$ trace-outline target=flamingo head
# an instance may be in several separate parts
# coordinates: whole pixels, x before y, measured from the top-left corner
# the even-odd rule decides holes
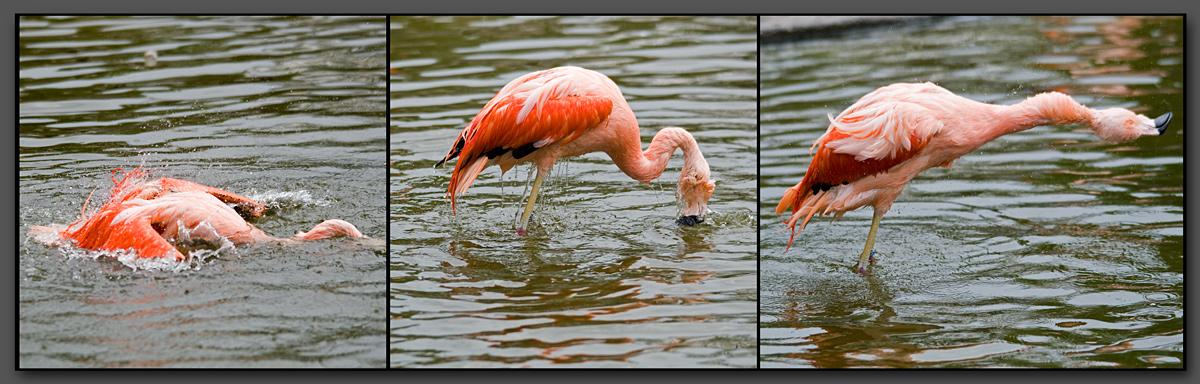
[[[681,174],[678,190],[678,195],[684,206],[680,217],[675,223],[686,226],[696,225],[702,222],[707,211],[707,203],[714,191],[715,183],[711,180],[708,165],[701,157],[697,164],[685,165]]]
[[[1156,136],[1164,133],[1173,115],[1169,112],[1153,119],[1147,117],[1122,108],[1111,108],[1098,111],[1093,118],[1091,126],[1096,135],[1106,142],[1113,143],[1119,143],[1131,141],[1141,136]]]

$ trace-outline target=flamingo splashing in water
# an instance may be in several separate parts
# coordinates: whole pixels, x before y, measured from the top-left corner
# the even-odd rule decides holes
[[[1112,143],[1127,142],[1146,135],[1162,135],[1173,116],[1169,111],[1154,120],[1122,108],[1090,109],[1059,92],[1038,94],[1014,105],[1007,106],[982,103],[962,97],[932,83],[899,83],[880,88],[864,96],[831,121],[830,128],[812,145],[816,152],[802,181],[787,190],[777,207],[776,214],[792,209],[791,216],[784,221],[792,233],[787,247],[815,214],[832,214],[835,220],[845,213],[866,206],[874,207],[874,214],[864,250],[855,269],[860,274],[866,274],[866,264],[874,262],[874,241],[881,219],[909,181],[922,171],[937,166],[949,168],[954,160],[1001,136],[1043,125],[1081,124],[1090,128],[1103,140]]]
[[[326,220],[307,232],[302,232],[289,239],[276,239],[250,224],[242,216],[261,216],[265,207],[254,200],[223,190],[177,179],[163,178],[152,181],[144,181],[145,172],[139,169],[126,173],[120,181],[113,179],[115,185],[108,201],[97,211],[62,229],[32,225],[29,232],[33,237],[49,234],[57,239],[46,242],[53,244],[67,239],[82,248],[97,250],[136,250],[138,258],[171,258],[181,261],[188,258],[171,242],[220,244],[225,241],[238,245],[262,242],[290,242],[304,240],[317,240],[340,236],[365,238],[351,223],[338,219]]]
[[[578,156],[593,152],[605,152],[625,174],[636,180],[647,184],[661,175],[676,148],[683,150],[684,161],[677,192],[684,205],[678,224],[693,225],[701,223],[714,188],[708,165],[691,134],[681,128],[667,127],[658,132],[647,149],[642,152],[638,122],[615,82],[599,72],[577,67],[558,67],[521,76],[506,85],[492,98],[461,133],[439,166],[458,157],[447,194],[456,215],[455,198],[466,191],[484,168],[496,164],[505,172],[520,163],[533,162],[537,172],[517,233],[523,236],[542,181],[559,158]]]

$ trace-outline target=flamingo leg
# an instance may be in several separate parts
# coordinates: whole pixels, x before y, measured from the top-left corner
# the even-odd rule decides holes
[[[525,209],[522,215],[521,221],[517,231],[518,235],[523,236],[527,235],[525,228],[533,209],[534,204],[544,177],[543,172],[537,172],[537,174]]]
[[[874,244],[878,227],[879,227],[882,216],[883,215],[875,214],[868,235],[864,250],[855,269],[858,274],[866,274],[866,267],[868,263],[874,263]]]

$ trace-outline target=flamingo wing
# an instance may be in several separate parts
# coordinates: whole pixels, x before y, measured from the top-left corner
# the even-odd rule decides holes
[[[121,168],[114,169],[112,179],[114,186],[108,201],[103,209],[109,209],[133,199],[154,199],[166,192],[201,192],[210,194],[225,203],[233,206],[243,216],[261,217],[265,209],[264,205],[252,199],[227,191],[183,180],[168,178],[161,178],[151,183],[143,181],[150,171],[143,171],[140,166],[132,171],[126,171]],[[117,180],[116,175],[119,170],[124,174],[121,179]]]
[[[62,233],[63,237],[71,239],[81,248],[100,250],[120,250],[133,249],[137,251],[139,257],[147,258],[154,257],[172,257],[178,260],[183,260],[184,256],[158,232],[148,216],[137,216],[130,218],[118,218],[121,209],[106,209],[93,215],[83,222],[76,228],[74,224]]]
[[[207,193],[227,204],[231,204],[238,213],[245,216],[261,217],[265,209],[264,205],[252,199],[230,192],[220,189],[188,181],[170,178],[161,178],[157,182],[163,189],[175,192],[198,192]]]
[[[944,125],[925,104],[931,102],[948,91],[929,83],[916,84],[897,84],[882,88],[865,96],[833,120],[831,126],[813,145],[816,152],[801,183],[789,189],[777,207],[776,213],[780,214],[789,208],[796,212],[815,196],[834,187],[852,183],[862,178],[881,173],[906,162],[922,151],[933,136],[940,132]]]
[[[613,98],[598,91],[589,78],[574,76],[575,72],[548,70],[527,75],[509,84],[494,97],[461,133],[451,150],[438,166],[457,157],[457,162],[452,176],[448,193],[453,205],[455,196],[466,191],[481,171],[490,164],[500,164],[505,171],[542,147],[556,143],[563,144],[568,143],[607,119],[613,109]]]
[[[185,256],[161,235],[154,226],[150,217],[146,216],[140,216],[125,220],[115,220],[108,229],[111,234],[106,242],[99,249],[117,250],[124,249],[136,249],[139,258],[171,257],[177,260],[185,260]]]

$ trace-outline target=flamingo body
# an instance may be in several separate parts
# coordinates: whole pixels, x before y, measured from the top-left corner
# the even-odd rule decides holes
[[[164,190],[168,193],[181,192],[200,192],[208,194],[218,199],[222,202],[233,206],[234,209],[244,216],[261,217],[265,209],[264,205],[249,198],[230,192],[196,183],[183,180],[168,178],[160,178],[149,185],[157,185],[160,189],[159,194]]]
[[[96,250],[135,250],[139,258],[170,258],[186,261],[186,256],[176,248],[176,244],[195,244],[200,243],[218,245],[227,242],[237,245],[268,241],[285,241],[291,239],[275,239],[246,221],[242,215],[261,216],[265,206],[253,200],[224,190],[182,180],[165,178],[147,182],[143,180],[146,172],[139,169],[128,173],[119,182],[114,178],[115,186],[108,201],[98,211],[56,232],[60,239],[69,240],[79,247]],[[334,219],[319,224],[310,231],[297,234],[295,240],[317,240],[335,236],[364,237],[351,223]],[[30,230],[30,234],[42,234],[52,231],[47,227],[33,226]]]
[[[964,98],[932,83],[898,83],[878,89],[864,96],[836,117],[830,117],[831,125],[814,143],[810,153],[815,153],[802,182],[787,190],[777,207],[776,215],[791,209],[791,215],[784,221],[792,233],[788,245],[789,249],[796,235],[814,215],[832,215],[835,220],[846,212],[867,206],[874,207],[874,220],[857,271],[864,274],[867,257],[873,253],[874,236],[880,219],[889,209],[909,181],[922,171],[937,166],[949,168],[954,160],[977,149],[995,138],[1041,125],[1081,124],[1089,127],[1106,142],[1126,142],[1141,136],[1163,134],[1171,118],[1170,112],[1154,120],[1121,108],[1094,110],[1081,105],[1066,95],[1057,92],[1043,93],[1011,106],[987,104]]]
[[[94,215],[74,230],[68,230],[64,237],[74,240],[76,246],[89,249],[104,250],[136,249],[139,257],[169,257],[179,260],[187,259],[169,240],[178,240],[185,230],[189,239],[219,244],[219,238],[225,238],[237,245],[273,239],[248,223],[233,209],[212,195],[200,192],[179,192],[163,195],[149,200],[138,198],[131,199]],[[200,235],[193,239],[192,234]]]
[[[598,72],[577,67],[558,67],[521,76],[506,85],[491,99],[460,134],[449,152],[438,166],[458,157],[447,194],[456,213],[456,197],[467,190],[482,170],[492,165],[499,165],[504,172],[521,163],[531,162],[537,167],[537,177],[518,231],[522,234],[542,179],[560,158],[577,156],[593,152],[605,152],[623,172],[636,180],[647,183],[661,175],[672,153],[678,148],[683,150],[685,160],[678,192],[685,205],[680,222],[696,223],[701,221],[714,186],[711,180],[708,166],[690,133],[680,128],[668,127],[659,132],[645,152],[641,151],[640,131],[635,117],[616,84],[609,78]]]
[[[558,158],[593,152],[601,149],[585,148],[571,148],[570,144],[609,117],[615,108],[612,93],[620,94],[610,80],[596,72],[566,67],[528,74],[509,83],[490,100],[458,137],[452,150],[440,164],[460,156],[451,179],[449,194],[453,206],[455,196],[465,192],[483,169],[494,164],[499,165],[505,172],[517,164],[531,160],[541,167],[544,162],[547,168]],[[603,86],[611,84],[612,90]],[[626,104],[624,110],[630,110]],[[602,145],[607,141],[598,141]]]

